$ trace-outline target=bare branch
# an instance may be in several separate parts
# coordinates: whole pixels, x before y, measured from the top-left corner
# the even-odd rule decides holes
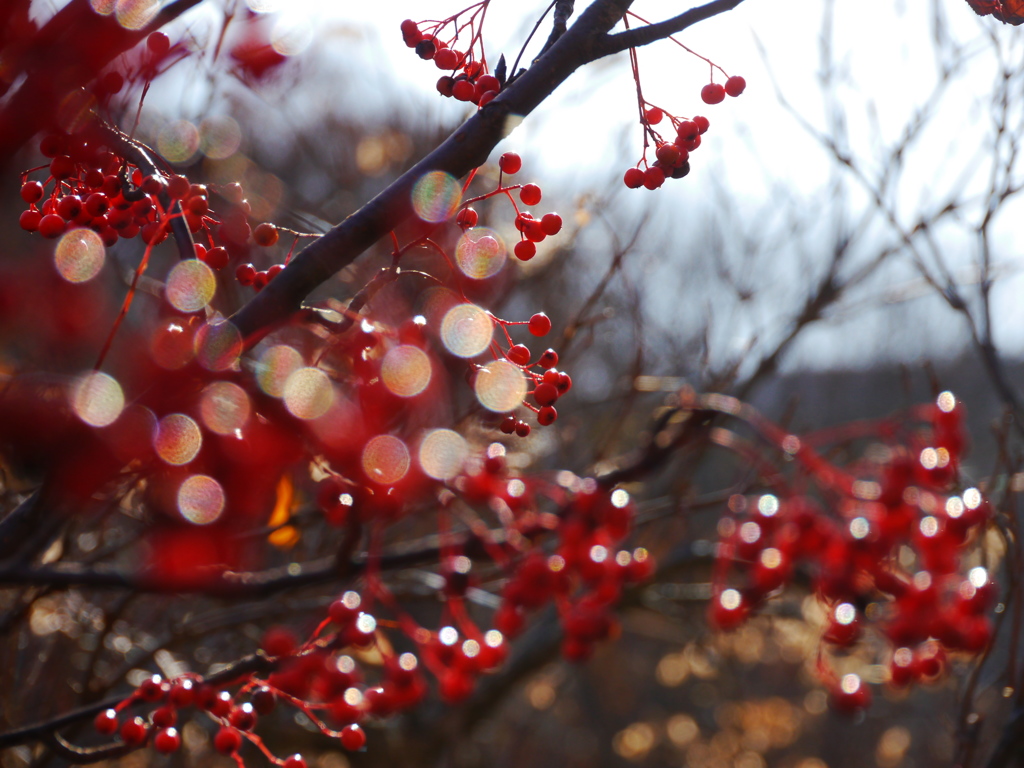
[[[605,38],[601,43],[601,56],[607,55],[659,41],[682,31],[695,24],[736,8],[744,0],[714,0],[706,4],[692,9],[665,21],[628,30]]]

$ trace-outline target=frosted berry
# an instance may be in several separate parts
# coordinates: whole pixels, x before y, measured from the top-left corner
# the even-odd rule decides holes
[[[725,89],[721,84],[709,83],[702,88],[701,93],[702,100],[707,104],[711,105],[720,103],[724,100],[726,93]]]
[[[532,335],[540,337],[548,334],[552,328],[552,323],[549,317],[544,312],[533,314],[528,323],[529,330]]]
[[[533,206],[538,204],[542,198],[542,192],[539,186],[535,184],[527,184],[520,189],[520,199],[524,205]]]
[[[743,93],[746,85],[745,79],[740,76],[733,76],[728,78],[724,86],[725,92],[732,97],[736,97]]]
[[[522,163],[521,157],[517,153],[511,152],[505,152],[499,159],[499,167],[503,173],[511,175],[516,173],[521,169]],[[29,199],[25,202],[32,202]]]

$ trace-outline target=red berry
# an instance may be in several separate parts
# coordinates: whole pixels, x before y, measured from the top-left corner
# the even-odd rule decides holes
[[[34,232],[38,230],[42,215],[39,211],[30,209],[22,212],[19,218],[19,226],[24,230],[28,232]]]
[[[39,233],[44,237],[51,239],[57,238],[64,233],[66,226],[66,222],[61,216],[52,213],[42,217],[39,222],[38,229]]]
[[[479,95],[477,102],[478,106],[482,108],[492,101],[498,94],[498,91],[492,90],[487,91]]]
[[[831,701],[833,706],[837,711],[848,714],[854,714],[867,708],[871,702],[871,695],[870,690],[856,674],[846,674],[831,691]]]
[[[524,345],[518,344],[510,347],[506,356],[509,360],[514,363],[521,366],[525,366],[529,363],[530,357],[530,349]]]
[[[744,77],[738,76],[733,76],[728,78],[724,86],[725,92],[732,97],[736,97],[743,93],[746,85]]]
[[[538,362],[542,368],[547,369],[557,366],[559,359],[557,352],[549,348],[541,356]]]
[[[24,202],[30,204],[37,202],[41,199],[44,193],[44,186],[38,181],[27,181],[22,185],[20,193]]]
[[[298,641],[295,635],[290,629],[280,626],[273,626],[266,631],[262,639],[261,645],[264,651],[270,656],[274,657],[290,655],[297,647]]]
[[[125,722],[120,729],[120,736],[123,742],[130,746],[138,746],[144,743],[148,734],[148,730],[145,721],[139,716]]]
[[[69,221],[77,217],[82,210],[82,199],[77,195],[66,195],[57,202],[56,209],[56,213],[62,217],[65,221]]]
[[[170,48],[170,41],[168,36],[164,32],[157,31],[150,34],[147,39],[147,46],[155,58],[160,58],[166,55]]]
[[[255,726],[256,718],[254,707],[251,703],[246,702],[232,709],[229,716],[229,722],[237,729],[246,731],[251,730]]]
[[[528,261],[534,257],[536,253],[536,245],[530,240],[522,240],[516,244],[513,250],[516,257],[522,261]]]
[[[644,180],[644,172],[638,168],[633,167],[627,170],[624,175],[624,183],[628,188],[635,189],[643,186]]]
[[[294,754],[287,758],[284,762],[283,768],[307,768],[307,763],[303,757],[299,754]]]
[[[64,155],[58,155],[51,160],[50,167],[50,173],[54,178],[59,180],[71,177],[75,172],[75,164],[71,157]]]
[[[260,687],[253,692],[252,697],[252,703],[255,710],[259,715],[269,715],[274,709],[276,705],[276,694],[270,689],[266,687]]]
[[[700,134],[703,134],[708,130],[709,126],[709,121],[706,117],[702,116],[694,116],[693,121],[698,127]]]
[[[275,264],[270,267],[266,270],[267,278],[267,282],[273,279],[278,275],[284,270],[284,264]]]
[[[110,735],[114,733],[118,730],[118,724],[117,713],[113,708],[102,711],[98,714],[94,720],[94,729],[99,733],[103,735]]]
[[[144,701],[151,702],[160,701],[166,692],[166,687],[162,678],[160,675],[154,675],[144,681],[138,688],[139,697]]]
[[[711,105],[720,103],[724,100],[726,92],[724,87],[720,84],[713,83],[709,83],[702,88],[701,93],[702,100],[707,104]]]
[[[537,417],[538,423],[543,426],[547,426],[553,423],[557,418],[557,412],[555,408],[551,406],[545,406],[540,409]]]
[[[559,395],[556,385],[548,383],[541,383],[536,386],[533,396],[536,403],[541,406],[550,406],[558,399]]]
[[[112,71],[107,73],[100,79],[99,84],[101,90],[104,94],[111,95],[116,94],[122,90],[124,83],[124,77],[118,72]]]
[[[541,227],[546,235],[553,236],[559,232],[562,226],[562,219],[558,214],[553,212],[544,215],[541,220]]]
[[[680,148],[673,144],[666,143],[659,146],[656,152],[656,156],[659,162],[666,166],[674,166],[680,161],[681,155]]]
[[[540,337],[546,335],[551,331],[552,323],[549,317],[544,312],[533,314],[528,323],[529,330],[532,335]]]
[[[512,434],[515,432],[516,422],[514,415],[508,415],[502,422],[499,428],[501,432],[508,434]]]
[[[469,80],[457,80],[452,87],[452,95],[456,100],[467,102],[472,101],[475,96],[475,86]]]
[[[435,65],[442,70],[455,70],[458,65],[458,53],[451,49],[443,49],[437,52],[434,58]]]
[[[502,172],[511,175],[516,173],[521,169],[522,163],[521,157],[516,152],[505,152],[499,159],[499,167]],[[32,202],[29,199],[25,202]]]
[[[245,264],[240,264],[236,269],[236,278],[241,285],[246,286],[253,286],[257,273],[255,267],[250,263]]]
[[[402,22],[400,26],[404,42],[408,47],[413,48],[423,39],[423,35],[418,28],[417,24],[411,19],[407,19]]]
[[[501,86],[498,78],[489,74],[487,74],[480,77],[476,82],[477,93],[482,94],[491,91],[499,91]]]
[[[542,226],[540,221],[534,219],[524,222],[523,232],[530,241],[537,242],[542,242],[547,236]]]
[[[91,216],[96,217],[102,216],[106,213],[110,206],[109,200],[106,194],[99,192],[94,192],[85,200],[85,209]]]
[[[414,49],[416,53],[421,59],[428,60],[433,59],[436,54],[438,47],[432,39],[424,39],[414,45]]]
[[[456,217],[456,224],[463,229],[473,228],[477,225],[479,218],[477,212],[471,207],[467,207],[460,210]]]
[[[436,90],[442,95],[446,97],[451,97],[453,94],[453,87],[456,81],[452,76],[443,76],[436,82]]]
[[[273,224],[268,222],[260,223],[254,230],[252,234],[254,242],[261,246],[266,247],[272,246],[278,242],[279,236],[277,227]]]
[[[650,190],[656,189],[663,185],[665,178],[665,173],[659,168],[655,166],[650,166],[644,173],[643,186]]]
[[[224,268],[229,263],[229,255],[226,249],[218,246],[211,249],[205,254],[204,260],[211,268],[219,270]]]
[[[515,428],[515,432],[519,437],[523,438],[527,437],[531,433],[531,429],[530,425],[522,421],[517,421]],[[507,632],[504,634],[508,634]]]
[[[654,125],[660,123],[664,115],[663,111],[659,108],[655,107],[651,107],[645,111],[645,119],[649,124]]]
[[[366,735],[362,728],[357,724],[351,724],[342,729],[340,739],[343,747],[347,750],[352,751],[356,751],[362,749],[366,742]]]
[[[214,740],[214,745],[217,751],[226,755],[234,754],[241,747],[242,738],[238,731],[233,728],[227,727],[223,727],[217,733]]]
[[[520,189],[520,199],[524,205],[532,206],[536,205],[541,201],[542,193],[540,187],[535,184],[527,184]]]
[[[181,738],[177,730],[173,727],[168,727],[160,730],[154,738],[154,746],[157,751],[165,754],[177,751],[181,745]]]

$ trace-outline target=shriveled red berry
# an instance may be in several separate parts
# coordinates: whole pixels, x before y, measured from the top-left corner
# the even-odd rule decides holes
[[[256,226],[252,233],[254,242],[263,247],[269,247],[275,245],[279,239],[279,235],[277,227],[273,224],[269,222],[265,222]]]
[[[522,168],[522,161],[520,156],[514,152],[505,152],[499,159],[499,167],[502,172],[511,175],[516,173]]]
[[[644,173],[640,168],[628,168],[623,177],[625,186],[631,189],[635,189],[643,186],[644,180]]]
[[[215,749],[219,752],[226,755],[234,754],[241,747],[242,737],[236,729],[228,727],[222,727],[215,736],[214,743]]]
[[[176,728],[172,727],[167,727],[159,730],[154,739],[154,747],[158,752],[166,754],[177,751],[181,745],[181,738]]]
[[[539,337],[547,335],[550,331],[552,326],[551,320],[545,313],[541,312],[533,315],[528,322],[528,327],[531,334]]]
[[[43,197],[44,191],[44,186],[38,181],[27,181],[22,185],[20,193],[24,202],[30,204],[37,202]]]
[[[542,198],[542,192],[539,186],[535,184],[527,184],[520,189],[520,199],[524,205],[533,206],[538,204]]]
[[[94,720],[94,728],[99,734],[106,735],[110,735],[114,733],[118,730],[118,720],[117,713],[114,709],[110,708],[99,713]]]
[[[366,742],[366,735],[362,728],[357,724],[351,724],[342,729],[340,739],[343,747],[347,750],[352,751],[356,751],[362,749]]]
[[[743,93],[745,89],[746,83],[744,78],[740,76],[733,76],[728,78],[724,86],[725,92],[732,97],[736,97]]]
[[[707,104],[711,105],[720,103],[724,100],[726,93],[725,89],[721,84],[709,83],[702,88],[701,93],[702,100]]]

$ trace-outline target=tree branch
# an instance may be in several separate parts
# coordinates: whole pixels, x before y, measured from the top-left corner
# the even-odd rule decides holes
[[[732,10],[744,0],[714,0],[704,5],[694,8],[668,20],[658,23],[631,29],[605,38],[601,44],[602,56],[620,52],[630,48],[643,46],[666,38],[700,22],[722,13]]]

